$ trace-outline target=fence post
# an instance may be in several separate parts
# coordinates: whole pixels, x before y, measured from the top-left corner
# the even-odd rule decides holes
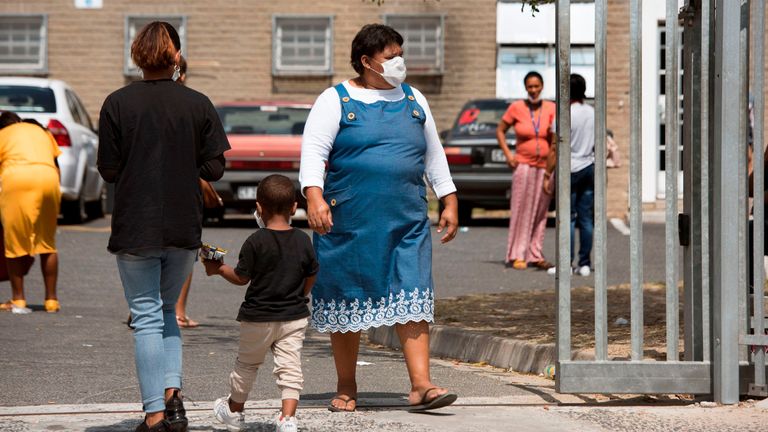
[[[571,264],[570,247],[570,116],[570,0],[557,0],[556,6],[557,76],[557,162],[556,174],[557,180],[557,285],[558,311],[557,340],[558,362],[571,361],[571,321],[570,268]],[[560,388],[558,380],[557,385],[558,392]]]
[[[734,7],[731,0],[717,0],[715,21],[714,114],[713,178],[712,263],[713,299],[712,303],[713,345],[713,389],[715,401],[731,405],[739,401],[739,320],[733,318],[738,316],[739,263],[738,222],[740,201],[738,176],[734,176],[739,168],[738,139],[738,126],[741,120],[739,99],[732,96],[740,94],[740,68],[745,66],[740,64],[740,41],[741,9]]]

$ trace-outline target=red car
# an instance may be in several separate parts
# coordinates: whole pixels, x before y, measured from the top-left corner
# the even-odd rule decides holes
[[[218,214],[208,214],[209,217],[221,218],[226,209],[232,209],[243,212],[254,212],[258,184],[265,177],[272,174],[282,174],[294,180],[298,189],[298,178],[300,159],[302,134],[312,104],[291,102],[257,101],[226,103],[218,105],[217,110],[232,148],[224,154],[227,161],[223,177],[213,185],[224,201],[224,209],[218,210]],[[301,195],[297,193],[300,207],[306,208],[306,204]]]

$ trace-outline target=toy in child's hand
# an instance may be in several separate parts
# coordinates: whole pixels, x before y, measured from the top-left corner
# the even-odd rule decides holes
[[[227,250],[218,247],[213,245],[203,244],[200,250],[200,257],[206,260],[218,261],[222,261],[227,252]]]

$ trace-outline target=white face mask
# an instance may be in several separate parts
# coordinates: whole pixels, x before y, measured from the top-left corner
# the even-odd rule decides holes
[[[259,228],[266,228],[266,224],[265,223],[259,214],[257,209],[257,211],[254,211],[253,215],[256,221]],[[289,225],[293,224],[292,223],[292,218],[289,217],[288,222]]]
[[[253,214],[259,228],[266,228],[266,226],[257,209]]]
[[[371,68],[375,72],[380,74],[385,80],[388,83],[394,87],[399,87],[405,80],[407,71],[404,60],[401,56],[397,56],[382,63],[381,64],[384,72],[380,73]]]
[[[174,72],[171,79],[175,82],[176,81],[179,79],[180,75],[180,68],[178,65],[174,65]]]
[[[529,95],[528,98],[528,99],[531,103],[536,104],[541,100],[541,96],[534,98]]]

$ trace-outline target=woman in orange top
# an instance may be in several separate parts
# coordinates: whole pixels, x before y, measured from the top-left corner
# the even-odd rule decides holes
[[[513,171],[512,180],[512,192],[510,202],[510,224],[506,257],[504,262],[516,269],[524,269],[531,265],[539,269],[545,270],[553,266],[543,255],[543,241],[546,225],[546,214],[551,198],[549,187],[549,180],[555,164],[555,138],[554,129],[556,106],[552,101],[545,101],[540,98],[543,87],[543,78],[538,72],[529,72],[523,80],[528,96],[528,100],[520,100],[512,103],[503,116],[497,128],[497,140],[506,157],[508,164]],[[510,126],[514,128],[517,142],[515,152],[510,150],[506,141],[506,133]]]
[[[57,312],[60,308],[56,292],[58,269],[58,258],[55,241],[60,201],[59,171],[56,159],[61,152],[53,136],[39,125],[23,122],[13,112],[4,112],[0,117],[0,181],[2,185],[0,192],[0,216],[4,230],[5,254],[12,291],[12,300],[0,305],[0,310],[12,310],[16,312],[27,312],[23,281],[29,262],[29,256],[40,255],[41,265],[45,288],[45,300],[44,307],[47,312]]]

